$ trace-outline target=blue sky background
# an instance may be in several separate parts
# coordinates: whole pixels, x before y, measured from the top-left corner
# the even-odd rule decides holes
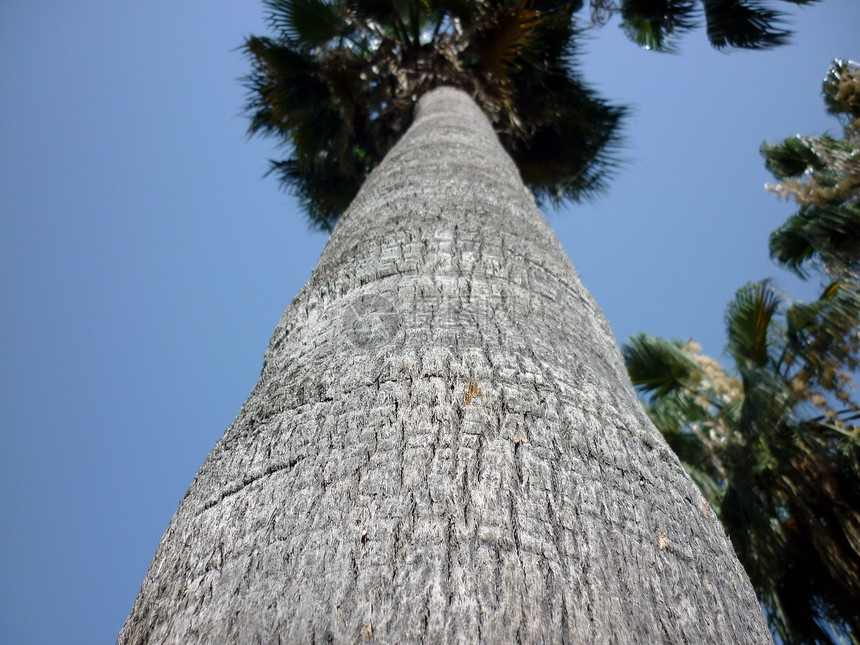
[[[204,458],[236,414],[258,378],[264,349],[280,315],[315,266],[326,237],[309,232],[295,205],[264,172],[273,147],[264,140],[244,140],[243,90],[237,80],[249,68],[237,49],[244,36],[265,32],[260,3],[83,1],[75,3],[4,3],[0,11],[0,391],[3,413],[0,460],[0,634],[6,643],[112,643],[129,611],[161,534]],[[792,45],[770,52],[720,54],[708,48],[702,31],[687,36],[677,57],[638,50],[613,24],[593,33],[582,59],[582,73],[605,97],[634,107],[626,126],[625,165],[604,198],[548,217],[621,341],[641,330],[668,337],[695,337],[709,354],[719,357],[723,344],[723,311],[735,290],[748,280],[773,276],[779,286],[799,295],[798,283],[769,262],[766,238],[794,209],[762,190],[768,178],[757,149],[763,139],[840,129],[823,111],[818,87],[832,57],[860,58],[860,1],[826,0],[818,6],[790,10],[797,33]]]

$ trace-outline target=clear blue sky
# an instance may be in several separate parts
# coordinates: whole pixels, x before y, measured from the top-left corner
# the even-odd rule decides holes
[[[0,465],[0,632],[8,643],[112,643],[129,610],[161,534],[205,456],[235,416],[257,379],[265,347],[282,311],[310,275],[326,238],[309,233],[293,202],[263,175],[271,147],[265,140],[244,141],[243,90],[237,80],[248,68],[237,49],[244,36],[264,32],[260,3],[83,1],[78,3],[6,2],[0,10],[0,226],[0,371],[3,420]],[[701,31],[686,37],[679,57],[639,51],[613,24],[595,33],[581,64],[584,74],[606,97],[633,105],[624,153],[628,161],[606,197],[548,218],[621,340],[640,330],[671,337],[696,337],[716,357],[723,347],[723,307],[743,282],[769,276],[794,293],[796,284],[767,260],[767,235],[793,211],[762,190],[768,178],[757,151],[760,143],[800,132],[838,131],[837,123],[824,115],[818,89],[830,58],[860,58],[860,1],[826,0],[821,5],[794,10],[795,44],[772,52],[720,54],[709,48]]]

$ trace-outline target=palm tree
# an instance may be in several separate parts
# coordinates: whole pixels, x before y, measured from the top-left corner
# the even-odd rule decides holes
[[[856,642],[860,630],[860,544],[856,539],[860,520],[860,407],[851,400],[852,384],[845,356],[857,356],[857,330],[860,323],[860,289],[852,282],[830,284],[816,303],[787,303],[769,282],[746,284],[727,309],[728,354],[733,358],[738,376],[729,375],[717,362],[701,355],[696,344],[668,341],[640,334],[622,348],[634,385],[648,395],[647,411],[719,515],[761,600],[774,633],[787,643],[828,643],[837,634]]]
[[[860,409],[852,376],[860,367],[860,115],[860,65],[836,59],[827,72],[822,89],[827,110],[842,120],[844,137],[796,135],[776,144],[763,144],[761,150],[778,183],[767,188],[779,196],[793,199],[801,209],[770,237],[771,257],[805,279],[816,273],[826,281],[816,302],[787,304],[767,281],[747,285],[739,291],[726,316],[729,339],[727,352],[734,360],[739,378],[728,375],[716,362],[699,355],[695,346],[640,335],[623,348],[632,379],[641,392],[650,393],[648,412],[719,514],[758,593],[775,633],[785,642],[860,642]]]
[[[760,147],[768,168],[779,182],[768,188],[779,196],[792,199],[801,207],[783,226],[772,234],[770,242],[771,255],[775,260],[803,277],[808,277],[808,267],[819,268],[832,278],[860,280],[860,64],[837,59],[831,65],[823,83],[822,90],[827,110],[843,122],[843,137],[838,139],[826,134],[818,137],[801,135],[788,138],[778,144],[765,144]]]
[[[737,376],[728,374],[717,362],[700,354],[700,346],[639,335],[622,348],[631,378],[640,392],[648,395],[647,412],[718,513],[764,605],[774,632],[786,643],[860,642],[860,418],[853,376],[860,367],[860,285],[858,281],[860,226],[857,207],[860,189],[860,67],[838,59],[831,64],[822,87],[827,110],[843,120],[843,139],[797,135],[777,144],[764,144],[761,150],[778,183],[767,188],[779,196],[793,199],[801,209],[770,237],[771,256],[804,279],[818,273],[824,280],[821,296],[813,303],[789,303],[767,282],[752,283],[739,290],[727,313],[728,355],[734,360]]]
[[[296,155],[278,169],[295,178],[317,224],[334,228],[315,273],[282,316],[266,353],[260,380],[234,422],[207,458],[165,532],[119,642],[471,641],[584,642],[767,642],[770,636],[752,588],[713,512],[640,407],[607,322],[583,286],[522,180],[548,200],[585,193],[600,184],[601,152],[611,145],[620,111],[596,100],[568,70],[571,3],[319,2],[271,2],[269,6],[286,35],[277,41],[250,38],[247,49],[261,62],[252,79],[260,93],[254,127],[288,134]],[[360,183],[360,189],[340,218],[338,200]],[[331,21],[311,40],[312,12]],[[534,67],[540,75],[531,83],[523,70]]]
[[[806,279],[818,273],[825,281],[820,297],[814,303],[789,303],[767,282],[752,283],[739,290],[725,317],[729,336],[727,354],[734,360],[737,376],[728,374],[716,361],[701,355],[696,344],[667,341],[641,334],[624,347],[624,357],[636,388],[648,395],[647,412],[719,514],[764,606],[774,632],[786,643],[860,642],[860,425],[860,410],[852,377],[860,367],[860,286],[857,273],[860,243],[860,68],[854,63],[836,59],[829,68],[822,87],[827,110],[842,120],[844,137],[797,135],[777,144],[763,144],[761,151],[778,183],[767,188],[779,196],[793,199],[801,209],[770,237],[771,255],[777,262]]]

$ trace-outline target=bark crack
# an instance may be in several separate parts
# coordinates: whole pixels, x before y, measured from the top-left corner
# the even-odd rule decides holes
[[[217,499],[211,499],[205,503],[201,509],[197,514],[198,515],[215,506],[228,497],[235,495],[245,488],[257,481],[270,476],[275,473],[280,471],[292,469],[297,463],[306,457],[296,457],[291,459],[286,463],[274,464],[266,468],[266,470],[259,474],[246,476],[241,482],[230,486],[221,492]]]

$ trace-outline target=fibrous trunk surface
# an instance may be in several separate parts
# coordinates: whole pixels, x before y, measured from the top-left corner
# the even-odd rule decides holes
[[[422,98],[412,127],[371,176],[334,231],[314,274],[284,314],[267,349],[261,378],[236,419],[205,461],[166,531],[119,640],[123,643],[261,642],[564,642],[597,643],[664,642],[767,642],[771,638],[752,589],[715,516],[639,405],[606,320],[586,290],[480,110],[465,93],[443,87]]]

